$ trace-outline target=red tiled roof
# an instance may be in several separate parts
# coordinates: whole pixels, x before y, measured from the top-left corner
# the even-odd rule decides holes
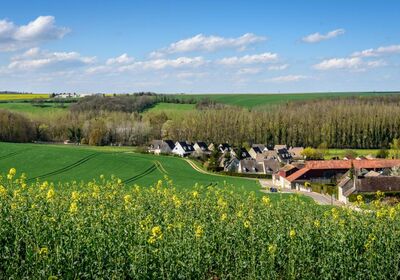
[[[366,169],[375,169],[390,168],[396,166],[400,166],[400,160],[376,159],[372,160],[338,160],[316,161],[307,161],[305,167],[297,171],[286,178],[290,182],[294,181],[306,173],[311,170],[319,170],[323,169],[327,170],[338,169],[338,170],[343,169],[350,169],[353,163],[354,168],[359,169],[363,168]]]
[[[313,169],[351,169],[352,163],[356,169],[366,168],[364,169],[385,168],[389,168],[400,165],[400,160],[380,159],[376,159],[372,160],[338,160],[316,161],[310,161],[306,162],[306,168]]]
[[[306,168],[303,168],[292,174],[285,179],[289,181],[290,182],[291,182],[295,180],[303,175],[309,171],[311,169],[304,167]]]

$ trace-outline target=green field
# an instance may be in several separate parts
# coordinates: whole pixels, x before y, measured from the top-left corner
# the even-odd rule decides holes
[[[5,102],[0,104],[0,109],[4,109],[24,114],[30,117],[42,117],[46,115],[52,115],[61,113],[65,112],[68,107],[71,103],[65,103],[63,108],[57,103],[45,103],[40,105],[27,102]]]
[[[396,92],[349,92],[350,93],[342,92],[327,92],[323,93],[306,93],[284,94],[253,94],[249,93],[245,94],[188,94],[174,95],[174,97],[180,98],[183,100],[187,100],[191,99],[198,100],[208,98],[217,102],[225,104],[232,105],[241,106],[250,108],[263,105],[268,105],[283,104],[287,102],[296,101],[301,101],[324,98],[342,97],[359,96],[379,96],[384,95],[399,94]]]
[[[186,104],[166,103],[158,103],[153,107],[152,107],[144,112],[144,114],[149,113],[159,113],[163,112],[169,116],[170,117],[178,117],[187,112],[190,112],[191,110],[195,110],[195,104]]]
[[[243,187],[249,190],[259,190],[260,186],[257,180],[204,174],[194,170],[188,163],[180,158],[169,156],[158,156],[135,153],[133,149],[125,148],[120,149],[107,147],[103,148],[82,147],[57,145],[18,144],[0,143],[0,173],[5,173],[12,167],[16,168],[19,173],[23,172],[27,174],[29,182],[33,182],[37,179],[55,182],[90,181],[94,178],[98,178],[101,174],[107,177],[114,175],[123,180],[128,185],[138,184],[148,186],[167,176],[173,180],[175,186],[179,188],[191,188],[197,183],[201,185],[223,185],[224,181],[228,184],[233,184],[238,187]]]
[[[27,100],[43,98],[49,98],[49,94],[0,94],[0,101],[5,100]]]
[[[333,157],[338,157],[341,159],[344,157],[346,152],[350,150],[355,152],[357,155],[358,156],[365,156],[369,155],[376,156],[376,155],[379,150],[377,149],[329,149],[329,152],[325,155],[325,159],[330,159]]]

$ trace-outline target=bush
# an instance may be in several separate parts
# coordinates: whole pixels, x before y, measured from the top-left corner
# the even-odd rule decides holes
[[[15,113],[5,110],[0,110],[0,141],[9,142],[30,142],[36,139],[36,133],[35,128],[31,121],[22,115],[21,114]]]

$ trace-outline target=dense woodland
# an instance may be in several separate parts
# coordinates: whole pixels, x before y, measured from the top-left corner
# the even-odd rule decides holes
[[[387,148],[392,140],[400,137],[400,96],[326,99],[313,101],[294,102],[283,105],[260,107],[251,110],[237,107],[226,106],[205,100],[197,102],[196,109],[182,114],[170,116],[162,112],[149,112],[145,110],[159,102],[174,102],[173,97],[145,94],[141,95],[110,97],[91,97],[82,99],[63,114],[31,120],[19,114],[0,110],[0,140],[16,142],[45,141],[62,141],[69,139],[74,142],[95,145],[121,144],[126,145],[146,145],[149,140],[163,138],[194,141],[201,139],[210,142],[228,142],[237,145],[247,143],[266,143],[271,144],[284,143],[291,146],[309,146],[316,147],[323,143],[332,148]]]

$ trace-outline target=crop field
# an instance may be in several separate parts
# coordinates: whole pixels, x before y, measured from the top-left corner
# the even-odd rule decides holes
[[[197,183],[201,185],[214,185],[233,184],[238,187],[243,187],[248,190],[258,191],[260,186],[257,180],[205,174],[196,171],[185,161],[180,158],[168,156],[158,156],[135,153],[132,149],[126,148],[121,149],[106,147],[102,148],[55,145],[44,145],[0,143],[0,173],[4,173],[11,167],[15,168],[20,172],[26,173],[28,182],[33,182],[38,179],[54,182],[89,181],[102,175],[109,179],[113,174],[129,186],[136,184],[144,186],[152,185],[166,176],[172,180],[177,188],[191,188]]]
[[[290,196],[280,200],[271,200],[269,196],[258,197],[251,193],[236,193],[234,187],[198,187],[188,190],[174,188],[174,183],[159,180],[153,187],[136,186],[128,189],[117,179],[108,180],[103,178],[85,185],[72,184],[55,186],[46,182],[38,181],[30,184],[15,169],[10,169],[5,177],[0,178],[0,266],[0,278],[5,279],[216,279],[397,279],[400,272],[398,264],[400,241],[400,207],[384,206],[379,199],[370,206],[364,206],[362,199],[358,199],[359,212],[346,208],[324,208],[301,200],[296,196]]]
[[[392,92],[348,92],[350,93],[341,92],[333,93],[328,92],[324,93],[307,93],[285,94],[250,94],[252,93],[244,94],[185,94],[173,96],[182,99],[193,99],[198,100],[208,98],[224,104],[240,106],[251,108],[257,106],[282,104],[293,101],[303,101],[324,98],[342,97],[359,96],[378,96],[382,95],[399,94]]]
[[[53,103],[46,103],[39,105],[26,102],[9,102],[1,103],[0,101],[0,109],[5,109],[7,110],[24,114],[30,117],[43,117],[47,115],[52,115],[57,114],[64,113],[70,104],[71,103],[65,103],[62,108],[59,104]]]
[[[185,104],[165,103],[157,103],[155,106],[145,111],[144,114],[149,113],[157,113],[164,112],[167,116],[172,117],[177,117],[181,116],[187,112],[190,112],[191,110],[195,110],[195,104]]]
[[[28,100],[42,98],[49,98],[49,94],[0,94],[0,101],[7,100]]]

